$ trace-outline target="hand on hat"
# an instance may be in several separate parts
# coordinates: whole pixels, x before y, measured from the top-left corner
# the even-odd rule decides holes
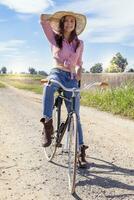
[[[59,22],[58,19],[57,19],[53,17],[50,17],[53,15],[49,14],[41,14],[40,19],[41,22],[48,21],[51,23],[52,21],[52,23],[56,23]]]
[[[40,18],[41,22],[49,20],[49,17],[52,15],[46,14],[41,14]]]

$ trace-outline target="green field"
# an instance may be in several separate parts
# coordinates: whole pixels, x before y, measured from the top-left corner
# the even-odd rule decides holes
[[[125,85],[121,87],[114,89],[108,89],[103,91],[101,90],[97,90],[85,91],[81,93],[81,105],[97,108],[97,109],[110,112],[114,114],[118,114],[122,116],[125,116],[131,119],[134,119],[134,85],[128,83],[128,84]],[[22,74],[20,75],[0,75],[0,80],[15,87],[20,89],[29,90],[39,94],[42,94],[43,89],[43,85],[41,85],[40,80],[45,77],[38,75],[30,75]],[[0,83],[0,87],[4,87],[4,85]]]
[[[0,88],[5,88],[6,87],[1,81],[0,84]]]
[[[19,89],[29,90],[30,91],[40,94],[42,93],[43,86],[40,84],[40,80],[43,78],[45,78],[44,76],[38,75],[22,74],[14,74],[8,75],[8,74],[6,75],[0,75],[0,80],[1,80],[7,84],[11,85]]]
[[[100,110],[106,111],[110,112],[114,114],[117,114],[128,117],[132,119],[134,119],[134,85],[130,84],[127,84],[123,86],[115,89],[110,89],[103,91],[99,90],[87,92],[82,92],[81,95],[81,104],[85,106],[88,106],[96,108]]]

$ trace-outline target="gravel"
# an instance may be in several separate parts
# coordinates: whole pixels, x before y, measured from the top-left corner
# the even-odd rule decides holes
[[[12,87],[0,88],[0,200],[62,200],[60,199],[69,200],[134,200],[134,168],[134,121],[119,117],[105,112],[101,112],[91,108],[81,107],[81,117],[84,133],[85,143],[89,145],[89,149],[87,151],[87,157],[88,165],[87,169],[77,169],[76,192],[75,196],[70,195],[68,189],[67,164],[67,156],[61,154],[61,150],[58,151],[53,163],[48,163],[45,158],[44,150],[41,146],[41,137],[42,125],[39,121],[41,117],[41,95],[37,95],[31,92],[28,92],[16,89]]]

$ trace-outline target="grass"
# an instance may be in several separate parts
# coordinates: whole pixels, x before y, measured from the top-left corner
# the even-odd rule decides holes
[[[42,86],[42,85],[37,84],[33,83],[33,84],[24,83],[17,81],[10,81],[10,85],[11,85],[19,89],[28,90],[34,92],[38,94],[42,94],[43,87]]]
[[[22,78],[26,79],[24,78],[29,79],[27,78],[35,80],[39,80],[45,77],[41,75],[38,75],[34,74],[36,75],[28,74],[0,74],[0,78],[13,79],[22,79],[20,78],[24,79]]]
[[[122,116],[125,116],[131,119],[134,119],[134,85],[128,83],[128,84],[125,85],[121,87],[114,89],[108,89],[104,91],[99,90],[83,91],[81,94],[81,105],[97,108],[97,109],[110,112],[114,114],[118,114]],[[40,84],[40,80],[45,77],[38,75],[30,75],[24,74],[18,75],[14,74],[16,75],[0,75],[0,79],[1,79],[3,83],[4,81],[9,84],[17,88],[31,91],[40,94],[42,94],[43,90],[43,86]],[[4,85],[0,83],[0,87],[4,87]]]
[[[2,74],[1,73],[0,78],[2,81],[7,83],[19,89],[20,89],[28,90],[34,92],[38,94],[42,94],[43,86],[40,84],[40,80],[45,77],[40,75],[23,74]]]
[[[0,88],[4,88],[7,87],[3,84],[5,83],[0,82]]]
[[[107,91],[99,91],[101,90],[86,92],[82,92],[81,97],[81,104],[85,106],[88,106],[96,108],[100,110],[111,112],[111,113],[129,117],[129,118],[134,119],[134,86],[130,84],[128,84],[119,88],[106,90]]]

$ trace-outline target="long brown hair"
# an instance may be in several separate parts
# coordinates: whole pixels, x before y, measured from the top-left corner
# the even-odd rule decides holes
[[[56,34],[55,37],[56,43],[57,45],[61,50],[62,46],[62,42],[64,38],[64,24],[66,16],[64,16],[60,19],[59,24],[59,34]],[[76,43],[75,52],[77,48],[78,47],[80,42],[76,33],[76,27],[77,23],[75,18],[75,28],[74,29],[71,33],[68,42],[69,40],[69,43],[73,41],[75,38],[76,41]]]

